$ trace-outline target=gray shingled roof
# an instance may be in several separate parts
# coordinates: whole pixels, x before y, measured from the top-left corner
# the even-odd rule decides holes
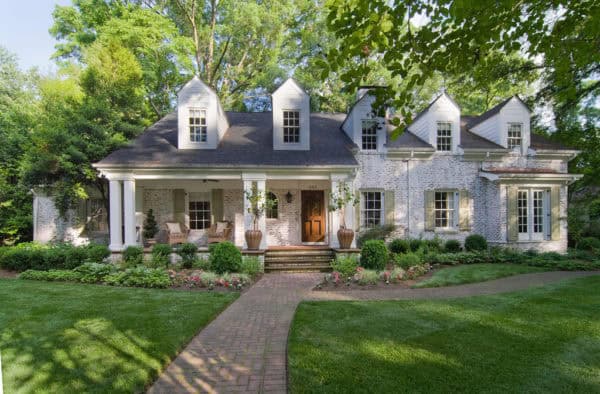
[[[464,149],[507,149],[500,145],[476,134],[470,131],[468,126],[475,116],[470,116],[466,115],[461,117],[461,129],[460,146]]]
[[[530,144],[531,148],[535,149],[546,150],[576,150],[576,148],[569,147],[565,146],[560,143],[551,140],[547,137],[542,135],[536,134],[532,132],[531,135],[531,139]]]
[[[355,146],[341,129],[345,114],[335,114],[313,113],[310,118],[311,140],[309,151],[281,151],[273,150],[272,133],[272,112],[252,113],[226,112],[230,126],[216,149],[206,150],[177,149],[177,113],[170,113],[149,128],[129,145],[112,153],[96,164],[100,167],[120,166],[129,167],[207,167],[282,166],[300,167],[321,166],[354,166],[358,164],[353,155],[352,150]]]

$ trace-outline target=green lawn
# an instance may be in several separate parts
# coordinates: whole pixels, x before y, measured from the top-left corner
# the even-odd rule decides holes
[[[5,393],[36,392],[141,392],[196,333],[238,296],[234,293],[214,293],[108,287],[92,285],[38,282],[6,279],[0,279],[0,345]]]
[[[600,275],[510,294],[447,300],[419,301],[324,302],[303,302],[298,308],[290,334],[288,354],[291,379],[290,386],[293,393],[316,392],[340,393],[357,392],[472,392],[512,393],[516,392],[591,393],[600,391]]]
[[[544,268],[513,264],[487,264],[477,264],[456,266],[435,271],[432,277],[418,283],[413,286],[417,288],[424,287],[439,287],[470,283],[480,282],[514,275],[526,273],[546,271]]]

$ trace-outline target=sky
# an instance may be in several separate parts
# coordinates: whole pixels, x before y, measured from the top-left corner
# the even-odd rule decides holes
[[[47,31],[52,24],[52,15],[55,5],[69,5],[71,0],[0,0],[0,44],[18,56],[20,65],[24,70],[36,66],[43,72],[54,70],[53,63],[50,59],[56,42]]]

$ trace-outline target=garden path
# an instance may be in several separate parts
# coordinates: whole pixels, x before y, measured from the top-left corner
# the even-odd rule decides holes
[[[404,288],[371,290],[333,291],[312,291],[322,274],[317,273],[279,274],[267,274],[199,333],[167,368],[150,389],[149,393],[183,393],[198,392],[221,393],[246,392],[253,393],[285,393],[287,388],[286,351],[288,332],[297,306],[301,300],[372,300],[448,298],[501,293],[525,289],[567,279],[600,274],[599,272],[541,272],[514,276],[485,282],[439,288],[408,289]]]

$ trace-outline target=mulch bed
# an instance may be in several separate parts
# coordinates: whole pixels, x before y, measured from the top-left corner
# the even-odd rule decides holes
[[[332,283],[326,282],[322,282],[312,289],[316,291],[340,291],[369,290],[392,289],[403,288],[407,289],[410,288],[417,283],[423,280],[430,278],[433,274],[435,270],[442,267],[437,267],[429,272],[415,279],[405,280],[395,283],[390,282],[389,285],[382,281],[381,281],[373,285],[363,285],[353,282],[345,282],[338,285],[337,286]]]
[[[5,270],[4,269],[0,269],[0,278],[16,278],[18,274],[18,272]]]

